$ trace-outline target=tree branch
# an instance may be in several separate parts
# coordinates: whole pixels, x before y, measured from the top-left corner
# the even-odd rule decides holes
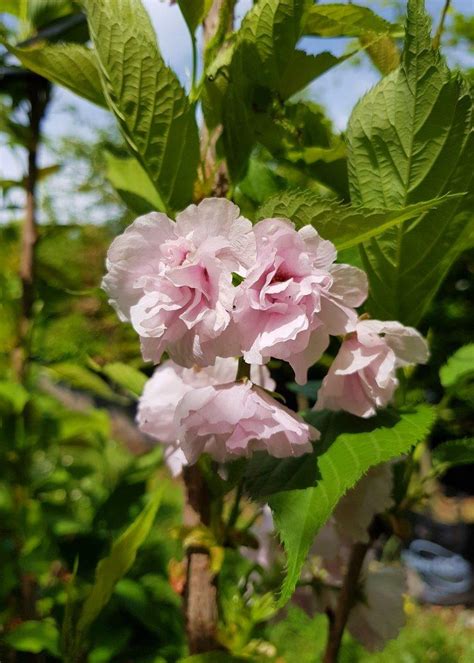
[[[209,550],[197,546],[187,549],[187,568],[185,592],[185,611],[186,627],[189,649],[191,654],[197,654],[219,649],[219,645],[217,641],[217,622],[218,618],[217,597],[214,575],[211,569],[211,563]],[[187,491],[188,510],[185,514],[185,524],[194,526],[200,522],[205,525],[210,525],[210,506],[211,500],[205,480],[198,466],[194,465],[183,468],[183,475]]]
[[[383,531],[383,523],[376,514],[368,528],[368,534],[369,540],[366,542],[357,542],[353,544],[346,573],[341,587],[335,612],[328,613],[329,623],[329,627],[328,640],[323,660],[323,663],[337,663],[340,648],[342,639],[349,615],[357,595],[357,587],[365,558],[367,553],[372,547]]]

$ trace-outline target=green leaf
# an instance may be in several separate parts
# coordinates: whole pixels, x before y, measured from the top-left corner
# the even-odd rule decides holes
[[[441,367],[439,375],[442,386],[446,388],[454,387],[457,383],[470,377],[474,376],[474,343],[463,346],[458,349],[448,360],[446,364]]]
[[[212,5],[213,0],[178,0],[178,4],[191,34],[192,36],[197,28],[204,20]]]
[[[18,651],[27,652],[35,654],[45,651],[56,657],[60,657],[59,646],[59,632],[56,625],[52,619],[46,619],[42,621],[26,621],[20,624],[13,630],[2,637],[2,641],[10,647]]]
[[[304,0],[259,0],[245,16],[237,36],[231,64],[225,74],[228,83],[223,99],[222,118],[224,127],[223,134],[224,148],[231,177],[234,181],[238,181],[244,173],[252,149],[256,141],[255,124],[255,115],[264,112],[271,100],[270,90],[278,90],[280,80],[287,68],[301,34],[308,2]]]
[[[30,48],[19,48],[3,42],[7,49],[19,59],[23,66],[57,84],[67,88],[76,94],[100,106],[107,106],[104,96],[94,53],[88,48],[79,44],[65,44],[41,45]]]
[[[284,180],[277,175],[268,165],[256,157],[252,157],[249,161],[249,165],[247,173],[245,177],[239,184],[239,190],[251,200],[259,204],[282,189],[284,185]]]
[[[291,55],[286,67],[279,80],[278,89],[280,94],[283,99],[287,99],[304,88],[310,83],[333,67],[341,63],[353,55],[353,53],[338,57],[327,51],[322,52],[315,55],[311,55],[299,50],[295,50]]]
[[[104,155],[107,169],[106,174],[110,182],[127,206],[138,214],[145,214],[151,211],[165,211],[165,207],[156,189],[145,171],[137,160],[133,157],[125,158],[119,158],[108,152]]]
[[[117,384],[130,392],[135,396],[140,396],[147,380],[147,376],[140,371],[127,364],[119,362],[115,362],[104,365],[102,369],[103,373]]]
[[[98,563],[96,570],[94,584],[82,608],[77,627],[78,634],[82,637],[108,602],[118,581],[126,574],[133,564],[138,550],[147,537],[153,525],[162,495],[162,488],[155,491],[143,511],[127,529],[113,544],[109,555]]]
[[[424,10],[422,0],[409,0],[405,48],[400,68],[386,77],[359,102],[351,115],[347,136],[349,152],[348,161],[352,200],[354,204],[372,208],[401,208],[450,193],[467,192],[472,187],[473,169],[465,166],[474,162],[474,135],[472,129],[472,101],[468,87],[459,74],[452,74],[431,43],[429,19]],[[372,315],[386,319],[397,319],[406,324],[417,324],[472,229],[472,215],[468,220],[457,213],[462,203],[461,199],[426,213],[418,223],[401,226],[366,244],[361,250],[371,286],[371,295],[368,305]]]
[[[65,382],[75,388],[89,392],[97,396],[110,400],[117,400],[117,395],[101,377],[84,366],[75,363],[61,362],[52,365],[45,370],[55,380]]]
[[[432,462],[436,470],[441,468],[443,472],[452,467],[468,464],[474,464],[474,437],[461,439],[451,440],[437,446],[431,453]]]
[[[399,225],[403,222],[417,217],[422,213],[437,206],[444,206],[450,201],[450,197],[418,203],[399,210],[381,210],[365,209],[348,206],[323,197],[312,191],[304,191],[296,190],[279,194],[271,198],[259,209],[258,218],[284,217],[293,221],[298,229],[308,224],[313,226],[323,238],[332,241],[339,251],[361,243],[383,232],[389,228]]]
[[[385,411],[373,418],[366,420],[342,413],[311,414],[308,418],[321,432],[321,440],[316,443],[314,453],[304,458],[308,466],[299,465],[299,473],[306,480],[311,471],[314,475],[313,487],[295,490],[293,459],[277,461],[268,457],[259,468],[264,495],[274,490],[281,491],[270,497],[269,503],[273,511],[276,528],[284,545],[287,556],[287,572],[283,585],[279,604],[283,605],[289,600],[300,575],[301,569],[316,534],[325,523],[340,499],[371,467],[408,452],[411,447],[426,437],[435,418],[435,412],[425,405],[417,408],[396,413]],[[260,493],[256,466],[253,470],[253,494]]]
[[[95,47],[107,102],[117,119],[130,149],[139,161],[156,187],[164,203],[171,209],[180,209],[191,201],[199,157],[199,140],[194,107],[190,103],[174,72],[166,66],[158,49],[155,34],[149,17],[140,0],[105,0],[98,2],[87,0],[86,5],[89,28]]]
[[[239,54],[243,61],[243,66],[246,74],[249,78],[265,87],[277,88],[280,80],[287,67],[289,60],[302,33],[304,18],[308,5],[307,0],[259,0],[245,16],[238,34],[238,39],[241,46]]]
[[[0,383],[0,410],[6,410],[16,414],[20,414],[24,408],[29,399],[29,395],[25,388],[19,383],[11,381],[2,380]]]
[[[369,8],[353,4],[325,4],[323,5],[313,5],[308,14],[304,29],[304,35],[323,37],[359,37],[368,33],[377,34],[392,34],[399,37],[404,32],[399,25],[392,24],[376,14]]]
[[[391,36],[383,35],[375,40],[370,32],[367,36],[360,36],[359,40],[375,66],[376,66],[383,75],[387,75],[396,69],[400,64],[400,52],[395,41]]]

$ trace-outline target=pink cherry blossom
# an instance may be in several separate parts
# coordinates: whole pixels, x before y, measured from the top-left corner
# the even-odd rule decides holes
[[[287,360],[294,369],[297,383],[306,383],[308,368],[318,360],[329,344],[329,334],[338,335],[354,330],[358,317],[353,307],[361,305],[367,295],[367,280],[364,272],[348,265],[335,265],[336,250],[331,242],[321,239],[314,228],[306,226],[297,232],[290,221],[282,219],[267,219],[256,223],[257,259],[255,264],[249,271],[245,280],[239,287],[235,302],[234,317],[237,324],[245,359],[248,363],[263,364],[271,357]]]
[[[264,391],[248,381],[237,383],[206,387],[190,391],[181,399],[176,412],[176,417],[179,427],[178,437],[185,456],[190,464],[195,463],[201,453],[207,452],[217,460],[223,462],[242,456],[249,457],[254,451],[263,450],[276,457],[299,456],[312,450],[310,441],[319,438],[319,433],[293,412],[279,403]]]
[[[140,430],[168,446],[165,455],[166,462],[174,476],[180,473],[183,464],[187,464],[182,450],[179,446],[178,432],[178,426],[175,415],[177,407],[183,397],[190,391],[213,385],[229,384],[235,381],[238,368],[238,361],[234,358],[217,358],[214,366],[203,368],[183,368],[171,360],[164,361],[155,371],[153,375],[146,384],[138,405],[137,420]],[[265,366],[251,366],[250,373],[253,382],[271,391],[275,390],[275,383],[272,379],[268,370]]]
[[[429,356],[427,344],[417,330],[394,321],[361,320],[357,323],[356,330],[347,336],[343,342],[335,359],[320,388],[315,409],[343,410],[364,418],[375,415],[377,408],[385,407],[392,399],[398,384],[396,369],[401,366],[426,362]]]
[[[224,199],[205,199],[198,206],[192,205],[177,215],[176,224],[163,214],[153,213],[138,218],[111,244],[107,259],[108,272],[103,281],[103,286],[122,320],[129,320],[140,337],[144,359],[158,363],[164,350],[182,366],[211,365],[217,356],[231,356],[239,353],[240,347],[231,318],[235,289],[232,284],[232,272],[241,273],[255,263],[255,240],[250,221],[240,216],[238,207]]]

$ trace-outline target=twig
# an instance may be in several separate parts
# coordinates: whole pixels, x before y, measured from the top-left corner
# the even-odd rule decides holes
[[[329,624],[328,640],[323,660],[323,663],[337,663],[340,648],[344,632],[350,612],[354,604],[360,575],[366,555],[381,533],[383,525],[377,516],[375,516],[368,529],[369,538],[368,542],[356,542],[352,547],[347,569],[339,595],[335,612],[328,612]]]
[[[435,49],[439,48],[442,35],[444,29],[445,21],[451,2],[451,0],[445,0],[445,3],[441,15],[439,24],[437,30],[433,39],[433,46]]]
[[[372,540],[367,543],[355,543],[352,548],[351,554],[348,567],[339,596],[337,606],[335,612],[328,615],[330,624],[329,629],[328,640],[324,656],[323,663],[336,663],[337,661],[343,635],[350,611],[353,605],[355,593],[365,557],[371,546]]]

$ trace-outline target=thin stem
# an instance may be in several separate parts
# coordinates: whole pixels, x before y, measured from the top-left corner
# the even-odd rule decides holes
[[[330,625],[326,649],[322,663],[337,663],[338,656],[344,632],[351,608],[353,607],[354,597],[365,557],[371,546],[372,540],[367,543],[355,543],[352,548],[347,570],[339,596],[335,613],[330,615]]]
[[[441,15],[439,24],[435,35],[433,39],[433,48],[439,48],[442,35],[444,28],[446,17],[452,0],[445,0],[445,3]]]
[[[197,44],[196,40],[195,35],[191,34],[192,50],[192,85],[190,97],[193,101],[197,96],[197,75],[198,61]]]

